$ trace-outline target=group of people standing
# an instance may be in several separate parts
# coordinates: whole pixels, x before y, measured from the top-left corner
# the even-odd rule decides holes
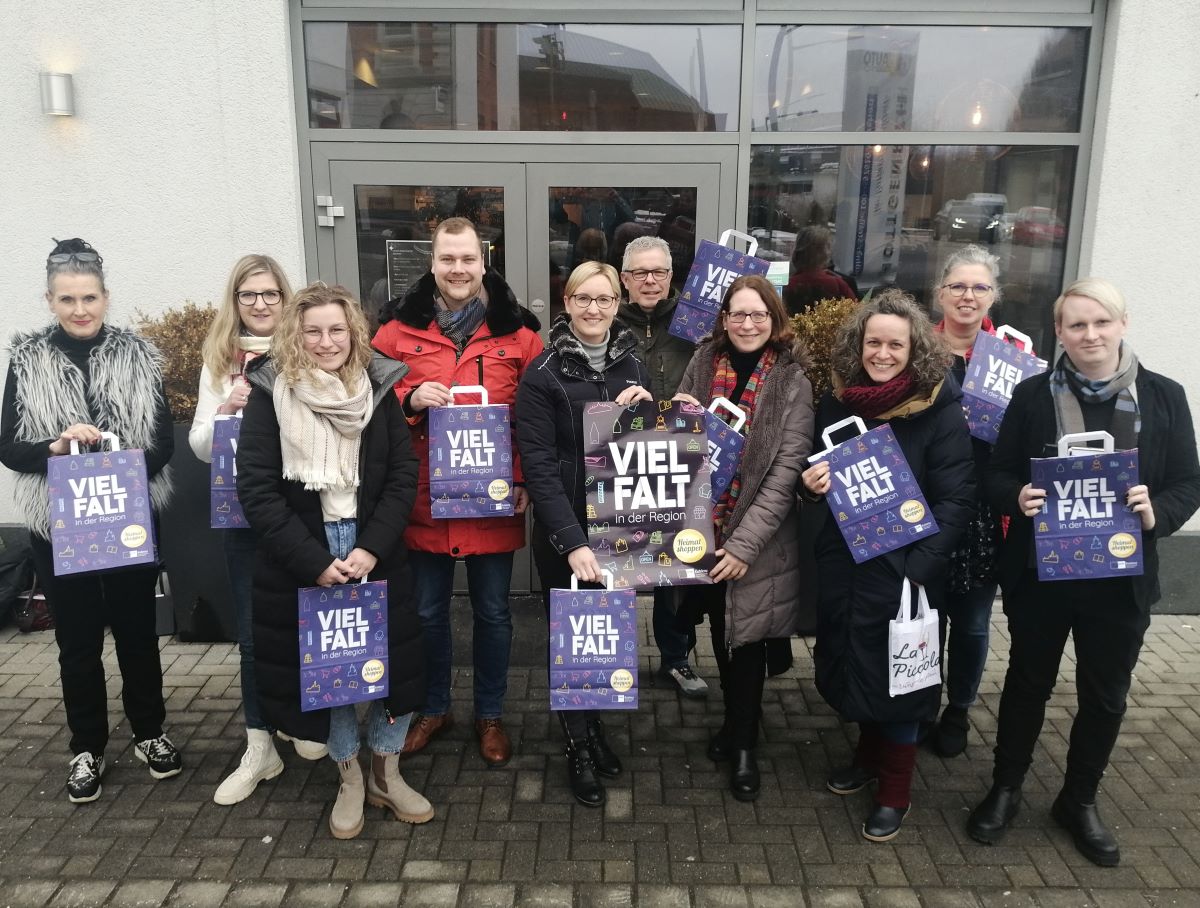
[[[373,340],[358,301],[344,288],[316,283],[294,294],[275,261],[247,255],[234,268],[207,342],[191,445],[200,459],[209,459],[215,419],[241,417],[237,490],[251,528],[222,531],[237,617],[247,744],[239,765],[213,795],[218,804],[236,804],[284,769],[273,735],[292,740],[301,757],[334,759],[341,783],[328,820],[333,836],[350,839],[363,829],[365,803],[382,807],[404,822],[426,823],[435,808],[402,777],[400,757],[419,751],[452,726],[450,604],[456,561],[464,561],[473,616],[473,728],[483,762],[503,767],[514,750],[502,718],[513,628],[508,602],[514,552],[525,544],[525,509],[534,512],[531,543],[543,589],[601,581],[600,565],[588,544],[581,412],[588,401],[731,400],[745,413],[745,444],[736,474],[712,511],[716,561],[706,586],[655,589],[652,625],[661,656],[660,674],[688,697],[708,693],[689,660],[698,625],[708,618],[725,709],[706,754],[729,767],[730,795],[751,802],[761,791],[756,755],[765,678],[790,668],[803,585],[817,583],[816,685],[825,700],[860,730],[851,762],[829,773],[828,790],[841,796],[876,787],[861,833],[872,842],[896,837],[908,812],[918,744],[926,737],[943,758],[962,754],[986,658],[993,601],[1001,585],[1012,643],[997,729],[994,786],[968,818],[968,833],[980,842],[998,842],[1014,817],[1068,633],[1075,638],[1079,700],[1063,787],[1051,812],[1087,858],[1104,866],[1119,862],[1119,846],[1096,810],[1097,789],[1115,741],[1157,585],[1155,541],[1180,527],[1200,505],[1200,465],[1183,388],[1141,366],[1125,339],[1126,305],[1115,286],[1090,277],[1071,284],[1053,306],[1061,352],[1049,371],[1017,386],[994,448],[968,434],[960,387],[977,336],[995,331],[989,315],[1000,296],[997,259],[968,245],[946,261],[933,291],[943,319],[935,325],[911,297],[895,288],[874,293],[840,327],[833,351],[832,389],[814,402],[807,354],[774,287],[762,277],[740,277],[726,290],[713,335],[695,347],[667,333],[674,307],[669,246],[650,236],[629,243],[619,272],[607,263],[583,262],[571,274],[544,349],[538,324],[498,273],[485,269],[478,235],[469,220],[451,217],[433,231],[431,271],[395,300]],[[17,492],[53,608],[72,753],[67,795],[75,803],[99,797],[108,732],[101,650],[104,626],[112,626],[136,752],[158,779],[179,773],[181,756],[163,730],[162,680],[153,622],[153,567],[56,578],[50,569],[46,460],[115,430],[126,447],[144,448],[156,506],[169,496],[170,421],[157,351],[132,332],[106,324],[108,299],[99,253],[78,239],[57,245],[47,264],[51,326],[15,336],[0,421],[0,461],[18,473]],[[1063,434],[1101,429],[1141,453],[1141,480],[1124,502],[1143,524],[1145,572],[1141,577],[1040,584],[1034,571],[1032,522],[1047,493],[1030,485],[1029,459],[1051,453]],[[820,508],[831,479],[814,439],[849,416],[891,428],[940,532],[858,565],[827,511],[815,541],[816,578],[802,569],[800,507]],[[359,715],[353,707],[300,711],[295,590],[367,579],[389,582],[390,693],[365,711],[369,768],[362,772]],[[514,517],[441,520],[431,514],[428,415],[462,385],[481,385],[514,416]],[[888,694],[889,628],[907,583],[921,587],[945,621],[947,705],[938,685],[898,696]],[[585,807],[605,803],[604,780],[624,770],[596,713],[559,711],[570,789]]]

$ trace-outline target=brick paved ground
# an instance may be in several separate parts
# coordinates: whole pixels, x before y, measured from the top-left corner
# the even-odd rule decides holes
[[[1194,771],[1200,733],[1200,618],[1156,616],[1135,681],[1124,732],[1103,787],[1102,811],[1119,830],[1123,865],[1104,871],[1082,859],[1048,817],[1065,756],[1074,687],[1064,682],[1051,705],[1022,815],[1002,847],[976,846],[962,831],[966,813],[989,784],[990,745],[1008,641],[998,611],[991,658],[967,756],[947,762],[923,751],[914,785],[914,808],[899,839],[884,845],[866,843],[858,834],[869,796],[835,797],[822,789],[826,769],[849,756],[849,736],[814,690],[807,641],[796,641],[797,668],[767,684],[762,797],[755,805],[737,803],[725,791],[725,778],[704,756],[707,732],[719,724],[718,696],[706,703],[682,702],[644,677],[641,711],[609,721],[627,770],[600,811],[573,804],[545,705],[541,667],[527,663],[512,670],[508,721],[518,754],[505,770],[485,770],[470,738],[469,671],[458,670],[453,733],[403,764],[406,777],[432,800],[439,814],[417,829],[391,820],[372,808],[360,839],[336,842],[325,825],[337,775],[331,762],[305,763],[283,745],[286,772],[239,806],[218,808],[210,799],[217,782],[236,765],[242,745],[235,648],[164,642],[171,736],[186,754],[183,775],[155,784],[132,755],[123,724],[114,731],[101,801],[76,807],[65,801],[66,747],[52,638],[0,630],[0,906],[347,906],[821,906],[885,908],[983,906],[1200,906],[1200,779]],[[539,609],[533,605],[517,616],[525,654],[538,653]],[[714,680],[716,668],[702,643],[701,671]]]

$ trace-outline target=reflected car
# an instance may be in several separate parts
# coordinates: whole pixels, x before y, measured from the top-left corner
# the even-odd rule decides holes
[[[1062,245],[1066,240],[1066,226],[1051,208],[1036,206],[1027,206],[1019,209],[1013,225],[1012,237],[1014,243],[1025,245]]]
[[[994,211],[993,207],[963,200],[949,200],[933,218],[933,236],[935,240],[948,239],[966,242],[973,241],[995,242],[997,228],[1000,223],[1000,213]]]

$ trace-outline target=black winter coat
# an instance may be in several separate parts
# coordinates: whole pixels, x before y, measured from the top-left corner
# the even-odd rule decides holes
[[[818,622],[814,656],[817,688],[828,703],[850,722],[910,722],[936,718],[940,697],[939,685],[896,697],[889,697],[889,622],[896,617],[904,577],[924,585],[933,608],[943,607],[947,565],[975,508],[974,466],[969,434],[961,408],[961,392],[952,378],[945,379],[930,406],[910,417],[887,419],[939,526],[939,533],[856,566],[832,514],[828,515],[817,539],[816,550],[819,577]],[[853,414],[838,400],[826,392],[817,409],[817,432]],[[865,420],[868,430],[884,423],[879,420]]]
[[[1141,425],[1138,441],[1140,482],[1148,486],[1156,521],[1154,531],[1143,531],[1144,575],[1129,578],[1137,606],[1145,613],[1160,597],[1156,540],[1175,533],[1200,507],[1200,469],[1190,409],[1181,384],[1140,366],[1135,380]],[[1030,478],[1030,458],[1056,456],[1058,432],[1048,372],[1031,377],[1017,385],[1005,414],[990,464],[986,489],[994,508],[1012,518],[1002,552],[1000,581],[1007,600],[1027,571],[1033,570],[1033,520],[1018,512],[1018,493]],[[1127,582],[1124,577],[1099,582],[1115,586]]]
[[[328,548],[319,493],[304,488],[302,483],[283,479],[279,425],[271,394],[277,372],[266,357],[254,362],[247,376],[253,389],[244,412],[238,452],[238,495],[257,540],[253,593],[253,621],[256,674],[262,712],[267,724],[299,739],[327,741],[330,710],[300,711],[297,588],[311,586],[334,559]],[[374,395],[374,411],[362,435],[359,472],[356,545],[376,555],[378,564],[368,579],[388,581],[390,684],[387,710],[398,717],[420,707],[425,697],[425,665],[420,623],[412,593],[412,579],[402,538],[416,494],[417,462],[412,452],[411,434],[392,387],[408,371],[406,366],[375,353],[368,369]]]
[[[528,492],[534,507],[534,516],[560,556],[589,543],[585,528],[586,495],[584,486],[582,416],[583,407],[587,402],[614,400],[626,387],[641,386],[648,389],[650,378],[644,363],[636,356],[637,342],[630,329],[615,320],[611,328],[605,370],[599,373],[592,368],[578,340],[570,330],[568,317],[563,315],[552,325],[549,346],[528,368],[518,388],[515,410],[516,434]]]

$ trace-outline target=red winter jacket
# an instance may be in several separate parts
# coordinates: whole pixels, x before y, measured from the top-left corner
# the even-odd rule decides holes
[[[404,362],[410,369],[394,389],[402,403],[417,386],[429,380],[447,385],[482,385],[488,389],[490,404],[514,404],[517,386],[528,365],[541,353],[544,345],[537,331],[540,326],[535,316],[521,307],[500,273],[488,270],[483,277],[489,300],[484,322],[469,340],[459,358],[454,343],[442,334],[434,318],[434,296],[436,288],[432,273],[425,274],[396,304],[392,319],[381,326],[372,345],[385,355]],[[430,504],[427,411],[422,411],[408,418],[419,466],[417,497],[404,538],[410,549],[460,556],[515,551],[525,545],[525,515],[501,518],[433,519]],[[512,445],[514,482],[524,483],[516,444]],[[466,396],[458,402],[472,402],[472,396]]]

